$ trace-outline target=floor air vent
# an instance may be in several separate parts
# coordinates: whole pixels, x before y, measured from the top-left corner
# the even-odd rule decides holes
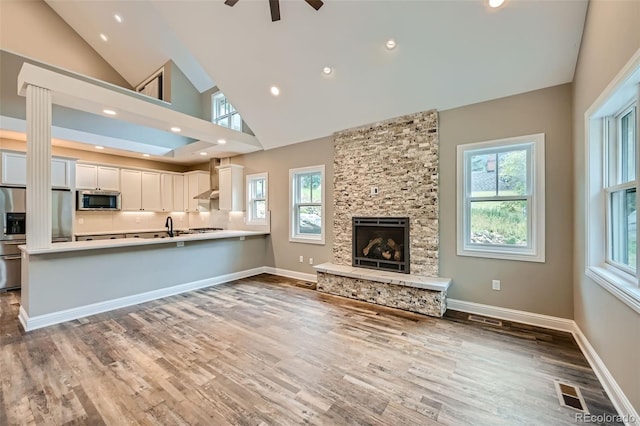
[[[555,385],[560,404],[561,406],[569,408],[578,411],[588,413],[587,407],[579,388],[575,386],[555,381]]]
[[[487,324],[495,326],[502,327],[502,321],[496,319],[478,316],[476,315],[469,315],[468,318],[469,321],[477,322],[485,324]]]

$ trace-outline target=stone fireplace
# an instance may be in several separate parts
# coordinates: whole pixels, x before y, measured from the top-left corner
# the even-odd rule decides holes
[[[410,263],[409,218],[381,217],[352,217],[352,246],[353,266],[365,268],[391,271],[405,273],[409,273]]]
[[[446,309],[446,293],[451,279],[439,278],[438,157],[438,112],[433,110],[404,116],[336,133],[334,137],[334,217],[333,262],[315,266],[318,277],[317,289],[324,292],[435,316],[442,316]]]

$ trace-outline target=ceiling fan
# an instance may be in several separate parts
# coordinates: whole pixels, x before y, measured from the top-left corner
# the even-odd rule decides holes
[[[280,13],[279,0],[268,0],[270,5],[271,16],[272,22],[279,21],[280,19]],[[317,11],[323,6],[323,1],[319,0],[303,0]],[[235,5],[239,0],[225,0],[225,4],[231,7]]]

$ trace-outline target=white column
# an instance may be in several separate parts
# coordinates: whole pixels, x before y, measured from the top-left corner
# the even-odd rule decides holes
[[[32,249],[39,248],[47,248],[51,246],[52,224],[51,168],[51,137],[52,109],[51,94],[49,90],[28,84],[26,94],[27,176],[26,205],[26,219],[27,247]]]

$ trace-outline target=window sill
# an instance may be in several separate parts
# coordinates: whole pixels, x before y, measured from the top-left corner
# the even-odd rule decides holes
[[[320,238],[315,238],[295,237],[290,237],[288,242],[299,243],[313,244],[320,245],[324,245],[325,243],[324,237]]]
[[[637,313],[640,313],[640,291],[633,279],[627,277],[622,273],[612,271],[611,268],[603,267],[589,266],[585,272],[586,276],[592,279],[597,283],[631,308]]]
[[[525,253],[502,251],[497,250],[493,251],[485,250],[464,248],[466,249],[460,249],[456,252],[459,256],[463,256],[487,258],[503,260],[532,262],[545,263],[545,257],[544,253],[540,254],[530,253]]]

